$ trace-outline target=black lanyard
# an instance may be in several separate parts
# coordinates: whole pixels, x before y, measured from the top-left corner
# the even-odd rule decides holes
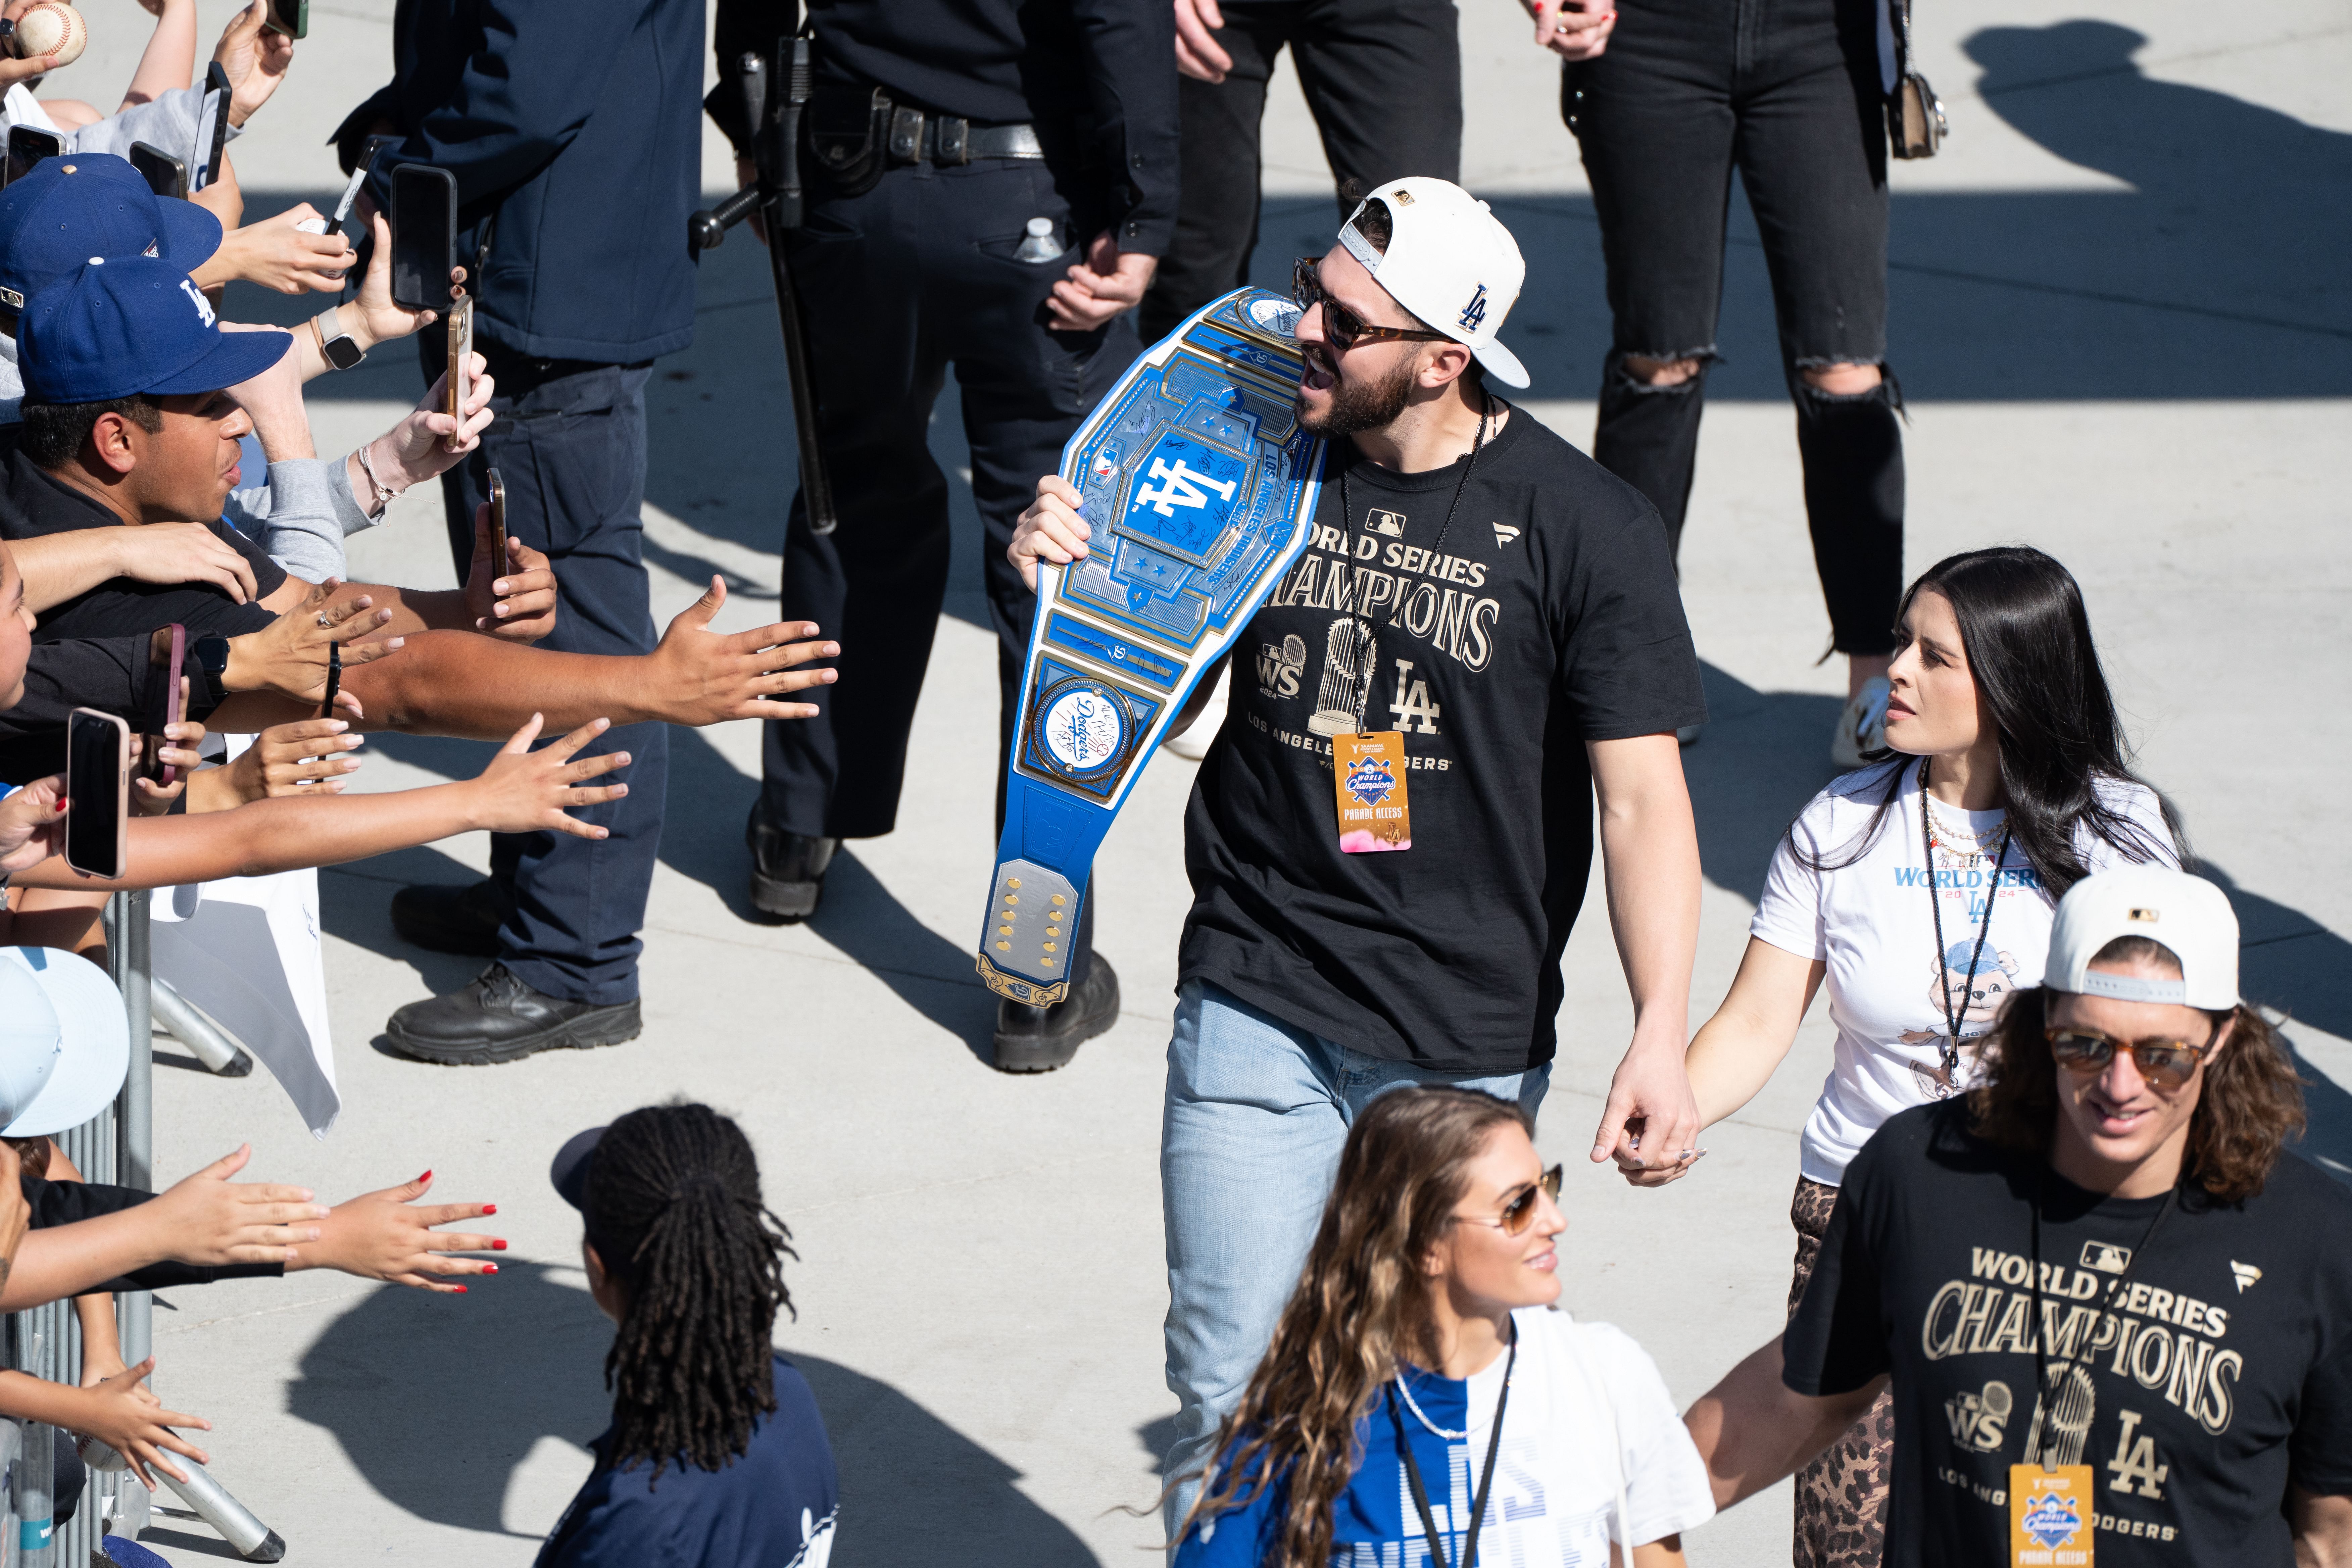
[[[1463,1556],[1458,1563],[1452,1562],[1445,1552],[1399,1408],[1394,1382],[1387,1386],[1387,1405],[1412,1499],[1423,1523],[1429,1550],[1436,1568],[1476,1568],[1479,1532],[1491,1492],[1517,1351],[1516,1331],[1509,1350],[1478,1489],[1474,1496],[1472,1518],[1467,1530]]]
[[[1940,889],[1936,874],[1936,837],[1930,823],[1927,782],[1928,761],[1923,757],[1919,775],[1923,849],[1927,864],[1927,883],[1930,896],[1944,1013],[1948,1030],[1940,1048],[1945,1084],[1951,1091],[1958,1091],[1961,1022],[1973,994],[1973,984],[1987,941],[2002,866],[2011,836],[2006,822],[1992,858],[1992,874],[1987,892],[1985,907],[1957,1009],[1954,1005],[1948,961],[1940,919]]]
[[[1481,389],[1481,414],[1474,441],[1435,542],[1431,548],[1433,557],[1445,537],[1487,435],[1493,400]],[[1351,497],[1349,481],[1354,462],[1343,466],[1340,476],[1343,542],[1348,553],[1349,588],[1341,597],[1342,605],[1361,604],[1360,595],[1353,585],[1353,577],[1360,568]],[[1365,648],[1356,710],[1356,731],[1361,734],[1376,664],[1376,633],[1370,619],[1359,610],[1351,613],[1364,637]]]
[[[2055,1404],[2050,1384],[2047,1342],[2049,1336],[2042,1299],[2041,1224],[2044,1193],[2044,1167],[2037,1163],[2032,1198],[2031,1268],[2036,1360],[2036,1413],[2028,1434],[2027,1461],[2051,1453],[2050,1431],[2055,1415]],[[2114,1310],[2123,1301],[2132,1276],[2161,1225],[2176,1205],[2182,1185],[2177,1180],[2134,1248],[2124,1268],[2109,1286],[2101,1301],[2103,1310]]]

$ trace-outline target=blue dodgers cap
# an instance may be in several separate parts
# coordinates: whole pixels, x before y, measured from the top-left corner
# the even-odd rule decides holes
[[[116,155],[79,153],[47,159],[0,192],[0,307],[20,312],[30,297],[79,268],[93,255],[114,260],[149,254],[190,272],[219,250],[223,227],[211,213],[189,201],[157,198],[131,163]]]
[[[210,304],[183,270],[162,259],[136,256],[113,261],[93,255],[74,273],[32,296],[18,321],[19,360],[28,402],[79,405],[142,394],[157,396],[216,390],[242,382],[274,365],[291,348],[292,335],[278,331],[221,332]]]

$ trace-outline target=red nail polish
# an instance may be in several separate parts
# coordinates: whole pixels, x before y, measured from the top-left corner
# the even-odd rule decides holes
[[[453,1288],[456,1293],[467,1293],[468,1287],[462,1285],[457,1285]]]
[[[417,1181],[422,1182],[429,1180],[433,1173],[432,1170],[429,1169],[421,1174]]]
[[[485,1264],[481,1272],[490,1275],[494,1275],[499,1272],[496,1264]]]
[[[503,1251],[508,1249],[508,1242],[502,1238],[494,1238],[491,1250]]]
[[[483,1206],[483,1215],[494,1215],[497,1212],[497,1205],[493,1204],[488,1204]]]

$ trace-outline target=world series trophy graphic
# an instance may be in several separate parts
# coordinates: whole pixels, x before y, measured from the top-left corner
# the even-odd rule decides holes
[[[1137,362],[1065,448],[1059,473],[1079,491],[1092,534],[1088,557],[1066,566],[1038,563],[1038,602],[1028,651],[996,868],[975,968],[992,992],[1017,1002],[1047,1006],[1067,996],[1067,966],[1095,853],[1168,726],[1309,541],[1324,443],[1297,426],[1295,398],[1303,362],[1293,332],[1301,312],[1289,298],[1246,287],[1207,305]]]

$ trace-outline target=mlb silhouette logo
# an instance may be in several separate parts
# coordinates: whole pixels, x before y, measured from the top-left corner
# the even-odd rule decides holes
[[[1372,508],[1367,511],[1365,527],[1368,531],[1391,537],[1402,537],[1404,531],[1406,521],[1404,514]]]
[[[2085,1242],[2081,1256],[2081,1267],[2090,1270],[2120,1275],[2129,1268],[2132,1252],[2130,1248],[2105,1243]]]
[[[1119,444],[1108,442],[1099,449],[1090,467],[1090,477],[1098,481],[1108,481],[1118,473],[1121,453]]]

